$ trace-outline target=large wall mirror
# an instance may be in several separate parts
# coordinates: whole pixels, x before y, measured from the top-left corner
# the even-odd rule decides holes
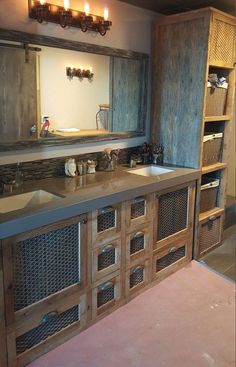
[[[148,56],[145,54],[54,38],[0,29],[0,69],[1,73],[0,94],[0,150],[14,149],[35,146],[40,144],[51,145],[79,142],[109,140],[144,135],[146,119],[148,70]]]

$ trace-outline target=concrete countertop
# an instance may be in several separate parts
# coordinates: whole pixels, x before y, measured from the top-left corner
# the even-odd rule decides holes
[[[63,196],[45,204],[41,204],[34,207],[30,207],[2,214],[0,214],[0,239],[5,238],[68,218],[123,201],[128,200],[134,197],[176,186],[182,183],[189,182],[200,178],[200,171],[195,169],[181,168],[172,166],[170,169],[174,169],[174,171],[153,177],[147,177],[127,172],[127,168],[123,167],[118,167],[117,171],[109,172],[98,172],[72,178],[66,177],[45,179],[25,182],[21,189],[13,192],[13,195],[25,192],[41,189],[53,193],[58,194]]]

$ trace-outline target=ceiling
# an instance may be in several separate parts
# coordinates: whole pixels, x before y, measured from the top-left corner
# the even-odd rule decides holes
[[[221,10],[233,14],[231,15],[236,15],[236,0],[120,0],[121,1],[133,5],[167,15],[192,10],[209,6],[211,6]]]

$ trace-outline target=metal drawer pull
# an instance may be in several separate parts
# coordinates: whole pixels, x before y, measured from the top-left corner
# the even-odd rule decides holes
[[[109,245],[108,245],[101,249],[100,253],[105,253],[109,251],[111,251],[109,250],[116,248],[111,244]]]
[[[131,238],[135,239],[139,238],[145,235],[144,234],[143,232],[138,232]]]
[[[48,322],[52,319],[59,315],[60,314],[56,311],[51,311],[53,312],[50,312],[44,315],[41,321],[41,324],[44,324]]]
[[[131,274],[133,274],[139,271],[144,269],[144,267],[140,265],[141,266],[138,266],[134,268],[131,270]]]
[[[178,249],[174,246],[170,248],[168,252],[169,254],[174,252]]]
[[[217,216],[215,215],[211,216],[209,218],[210,221],[213,221],[217,219]]]
[[[78,223],[83,224],[87,224],[88,221],[85,219],[82,220]]]
[[[105,207],[99,210],[99,216],[101,214],[105,214],[116,210],[111,206],[106,206],[108,207]]]
[[[102,285],[98,287],[99,292],[102,291],[108,290],[110,288],[114,287],[114,283],[112,282],[106,282],[108,283],[102,284]]]
[[[132,203],[139,203],[145,201],[145,198],[142,196],[138,197],[137,197],[132,200]]]

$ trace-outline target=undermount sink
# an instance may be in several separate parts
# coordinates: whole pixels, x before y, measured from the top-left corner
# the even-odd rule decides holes
[[[148,166],[140,168],[130,170],[127,172],[131,173],[144,176],[153,177],[151,176],[156,176],[167,173],[175,171],[173,170],[168,168],[164,168],[161,166],[151,165],[149,166]]]
[[[0,198],[0,213],[6,213],[17,210],[30,207],[41,204],[44,204],[55,200],[61,198],[61,196],[42,190],[37,190],[35,191],[29,192],[10,196],[2,198]]]

